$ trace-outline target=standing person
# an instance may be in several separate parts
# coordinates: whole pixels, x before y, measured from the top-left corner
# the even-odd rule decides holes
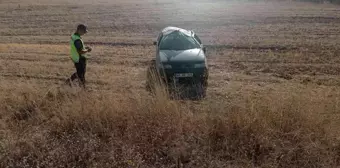
[[[85,35],[88,31],[86,26],[82,24],[79,24],[75,33],[71,35],[70,46],[71,59],[75,65],[76,71],[75,73],[71,75],[71,77],[65,82],[70,85],[71,85],[71,83],[74,79],[78,78],[81,86],[85,89],[85,76],[87,59],[86,54],[87,53],[91,52],[93,50],[89,47],[85,47],[85,46],[82,40],[81,36]]]

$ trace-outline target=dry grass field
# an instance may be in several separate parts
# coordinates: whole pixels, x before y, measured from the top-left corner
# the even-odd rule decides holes
[[[132,0],[122,1],[98,0],[72,1],[60,0],[0,0],[0,167],[187,167],[330,167],[340,167],[340,77],[340,7],[335,5],[288,2],[251,2],[210,0]],[[153,98],[145,90],[146,70],[150,60],[154,57],[155,49],[152,44],[161,29],[170,25],[194,30],[201,38],[207,47],[210,70],[209,86],[207,98],[201,101],[180,101],[168,100],[162,93]],[[63,86],[64,81],[76,70],[69,58],[69,39],[78,23],[86,23],[90,32],[83,37],[86,44],[93,48],[86,75],[89,91]]]

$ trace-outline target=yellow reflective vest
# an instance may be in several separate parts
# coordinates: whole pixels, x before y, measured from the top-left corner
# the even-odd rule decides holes
[[[71,50],[70,49],[71,54],[71,58],[74,63],[78,63],[79,61],[80,56],[82,56],[87,57],[84,55],[80,55],[77,50],[76,45],[75,47],[74,43],[76,40],[80,40],[82,44],[83,48],[84,46],[84,44],[80,36],[76,34],[72,34],[70,42]]]

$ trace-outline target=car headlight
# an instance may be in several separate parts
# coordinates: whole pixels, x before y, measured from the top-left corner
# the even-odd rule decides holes
[[[194,68],[202,68],[206,67],[206,64],[204,63],[200,63],[198,64],[194,64]]]
[[[172,69],[172,66],[168,64],[160,64],[160,67],[166,69]]]

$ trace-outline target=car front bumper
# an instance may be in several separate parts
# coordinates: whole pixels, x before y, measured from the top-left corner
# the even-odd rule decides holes
[[[181,69],[161,69],[160,72],[162,78],[166,83],[171,84],[175,83],[178,84],[189,84],[200,83],[204,85],[204,86],[207,85],[208,76],[209,72],[208,73],[208,68],[204,67],[203,68],[199,68]]]

